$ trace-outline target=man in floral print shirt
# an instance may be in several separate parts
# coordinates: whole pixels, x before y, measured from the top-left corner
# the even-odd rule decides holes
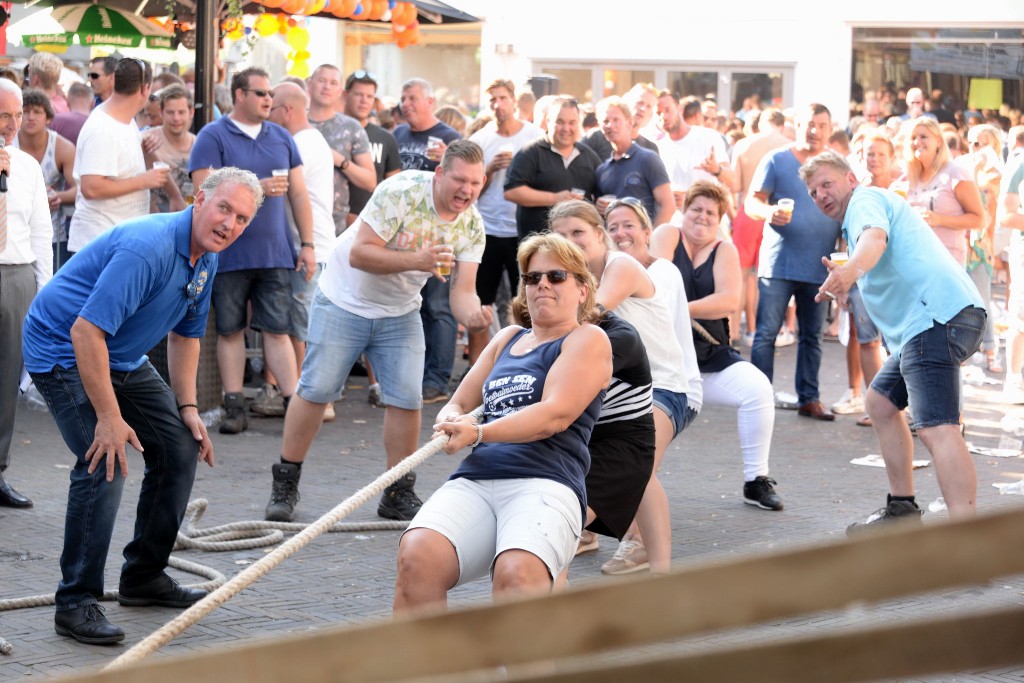
[[[326,404],[338,400],[352,365],[363,352],[381,375],[382,398],[387,407],[384,422],[384,445],[389,469],[416,450],[420,429],[425,342],[419,310],[421,303],[420,289],[431,276],[451,282],[450,305],[457,320],[472,331],[489,327],[494,316],[490,308],[481,305],[474,286],[485,242],[483,220],[474,205],[485,183],[483,152],[475,143],[459,140],[449,145],[436,171],[405,171],[382,182],[357,220],[334,245],[313,300],[307,339],[307,350],[295,399],[289,403],[286,415],[280,463],[273,466],[272,496],[265,513],[268,520],[290,521],[299,498],[298,485],[302,464],[322,421]],[[422,504],[413,490],[416,474],[411,472],[386,490],[377,512],[385,518],[410,520]]]

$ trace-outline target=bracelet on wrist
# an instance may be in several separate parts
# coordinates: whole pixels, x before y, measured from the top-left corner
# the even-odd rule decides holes
[[[474,448],[481,444],[483,439],[483,424],[476,424],[475,426],[477,433],[477,437],[475,441],[470,445],[470,448]]]
[[[315,248],[315,247],[314,243],[310,242],[301,242],[301,248]]]
[[[179,412],[186,408],[195,408],[198,412],[198,405],[195,403],[185,403],[177,406],[177,409]]]

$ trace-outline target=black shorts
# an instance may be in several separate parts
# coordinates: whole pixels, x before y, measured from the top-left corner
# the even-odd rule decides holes
[[[586,529],[622,540],[632,523],[653,471],[655,451],[655,428],[652,414],[639,419],[595,425],[590,442],[591,466],[586,478],[588,507],[595,512],[596,518]]]
[[[482,305],[489,305],[494,304],[504,271],[508,273],[513,298],[517,290],[519,275],[517,253],[519,241],[519,237],[503,237],[487,236],[481,262],[477,272],[476,283],[476,290]]]

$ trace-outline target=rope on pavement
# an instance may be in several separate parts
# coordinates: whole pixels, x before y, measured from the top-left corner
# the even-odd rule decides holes
[[[442,450],[449,438],[438,438],[431,441],[374,480],[287,541],[219,587],[107,665],[103,670],[115,670],[137,663],[157,650],[195,623],[260,578],[320,535],[330,530],[342,519],[433,455]],[[224,543],[241,543],[249,541],[225,540]],[[270,523],[277,527],[281,523]]]

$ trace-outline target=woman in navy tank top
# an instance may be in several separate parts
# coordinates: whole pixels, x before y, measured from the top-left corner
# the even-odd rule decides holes
[[[429,604],[446,604],[447,592],[457,585],[491,574],[493,595],[547,593],[574,556],[586,513],[585,477],[591,461],[587,446],[612,374],[611,346],[604,332],[587,322],[593,318],[596,286],[580,250],[558,235],[537,235],[524,240],[518,251],[521,278],[512,310],[518,324],[504,329],[490,342],[436,420],[435,438],[450,437],[444,451],[452,454],[467,446],[473,449],[450,478],[423,506],[400,540],[394,607],[396,612]],[[470,413],[483,399],[484,417],[479,423]]]

